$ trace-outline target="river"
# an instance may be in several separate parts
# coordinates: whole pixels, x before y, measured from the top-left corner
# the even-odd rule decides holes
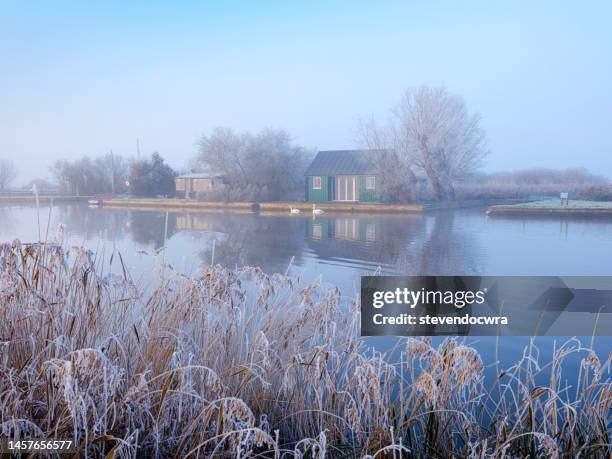
[[[488,218],[482,208],[440,211],[423,215],[355,216],[297,214],[263,215],[247,213],[210,212],[206,213],[173,213],[89,207],[83,204],[53,207],[0,207],[0,241],[19,239],[28,242],[54,237],[57,224],[64,224],[64,241],[68,246],[82,245],[95,251],[101,261],[117,249],[132,273],[142,284],[155,282],[152,272],[159,272],[164,261],[183,273],[193,274],[202,264],[218,263],[230,267],[246,265],[259,266],[265,271],[287,273],[306,282],[316,279],[339,287],[345,297],[358,296],[360,276],[369,274],[478,275],[612,275],[612,220],[578,219]],[[500,340],[498,349],[494,338],[468,338],[467,342],[478,348],[486,362],[491,363],[497,357],[505,366],[519,358],[529,338],[506,337]],[[546,337],[536,339],[544,359],[551,354],[555,341],[560,342],[565,338]],[[596,337],[594,347],[606,357],[612,346],[612,337]],[[387,338],[377,338],[370,341],[379,349],[387,349],[394,340]]]

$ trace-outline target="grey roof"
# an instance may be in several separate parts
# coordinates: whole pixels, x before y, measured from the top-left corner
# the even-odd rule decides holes
[[[180,175],[174,178],[179,179],[196,179],[215,178],[220,176],[218,174],[206,173],[190,173],[186,174]]]
[[[319,151],[305,173],[306,176],[330,175],[358,175],[375,174],[374,162],[372,160],[375,153],[382,152],[386,150],[333,150],[331,151]]]

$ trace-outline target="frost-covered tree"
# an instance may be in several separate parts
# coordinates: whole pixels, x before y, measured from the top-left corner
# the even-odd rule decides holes
[[[265,129],[255,134],[247,132],[239,132],[226,128],[215,128],[210,135],[202,135],[199,144],[199,153],[194,162],[194,170],[211,171],[224,176],[236,198],[243,199],[266,200],[286,199],[303,193],[304,172],[312,156],[310,151],[293,143],[290,135],[283,129]]]
[[[112,151],[105,155],[95,158],[95,165],[102,171],[106,181],[110,186],[109,191],[113,193],[121,193],[126,191],[126,187],[125,183],[129,174],[129,162],[123,157],[114,153]]]
[[[9,160],[0,159],[0,191],[6,190],[14,180],[17,174],[17,169],[13,162]]]
[[[396,202],[414,201],[418,181],[414,171],[414,161],[412,157],[404,153],[394,130],[389,128],[379,126],[373,118],[369,120],[360,122],[357,132],[357,142],[360,148],[367,149],[371,163],[379,176],[383,178],[380,184],[381,199],[385,201]]]
[[[415,179],[414,173],[419,171],[427,175],[435,199],[452,199],[454,195],[454,184],[464,179],[476,171],[481,165],[488,153],[485,135],[478,114],[470,114],[462,98],[449,92],[443,87],[434,88],[423,86],[418,89],[407,90],[396,107],[392,110],[389,122],[381,127],[373,121],[360,124],[358,140],[359,144],[371,149],[382,150],[388,149],[393,151],[381,156],[377,161],[388,190],[396,194],[404,192]]]
[[[470,114],[463,99],[456,95],[450,93],[443,87],[434,88],[423,86],[418,89],[406,91],[400,102],[393,112],[393,129],[402,155],[407,155],[416,166],[424,171],[429,179],[435,199],[452,199],[454,195],[454,183],[464,179],[480,167],[488,153],[485,134],[480,122],[480,115]]]

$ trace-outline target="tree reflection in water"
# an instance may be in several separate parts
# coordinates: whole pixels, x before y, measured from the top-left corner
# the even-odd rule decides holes
[[[168,212],[166,234],[166,212],[116,209],[92,209],[85,206],[65,206],[57,209],[59,220],[74,232],[78,232],[88,239],[101,237],[106,241],[128,239],[140,246],[152,245],[155,251],[164,246],[164,237],[189,236],[185,243],[173,247],[175,251],[186,251],[181,256],[197,256],[202,264],[210,264],[214,256],[214,262],[230,267],[247,265],[260,267],[267,272],[285,272],[291,260],[297,265],[305,263],[305,257],[313,258],[321,262],[362,268],[364,272],[373,272],[380,266],[384,274],[476,274],[480,268],[476,241],[468,232],[455,229],[455,212],[441,212],[424,215],[325,215],[321,217],[219,212]]]
[[[478,255],[480,251],[476,249],[477,241],[467,231],[455,230],[455,211],[441,211],[427,215],[425,219],[426,227],[423,231],[419,232],[413,242],[396,260],[397,268],[405,275],[459,275],[480,274],[481,267]]]
[[[15,224],[12,215],[11,208],[7,207],[0,207],[0,233],[5,234],[9,234],[15,232]]]
[[[207,231],[212,231],[214,235],[214,262],[227,266],[258,266],[270,273],[275,272],[285,273],[292,258],[296,264],[300,264],[302,260],[304,240],[303,219],[286,217],[264,217],[254,214],[226,214],[207,214],[197,215],[193,220],[194,226],[201,225],[205,222],[208,227]],[[205,248],[199,252],[203,263],[210,263],[213,257],[211,243]]]
[[[162,248],[165,244],[165,238],[169,239],[177,232],[176,227],[177,213],[172,213],[141,211],[131,211],[129,217],[129,230],[133,237],[134,241],[143,244],[152,244],[156,250]]]

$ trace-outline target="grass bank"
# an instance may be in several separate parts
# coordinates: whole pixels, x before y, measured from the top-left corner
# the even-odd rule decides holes
[[[114,199],[104,201],[103,206],[108,207],[119,207],[175,210],[195,210],[218,209],[276,212],[289,212],[292,208],[304,213],[312,213],[313,203],[296,201],[276,202],[239,202],[207,201],[192,199]],[[423,207],[419,205],[388,204],[376,203],[369,204],[363,203],[350,203],[329,202],[325,203],[314,203],[315,207],[325,212],[366,213],[408,213],[423,212]]]
[[[255,203],[251,202],[234,202],[212,201],[204,201],[192,199],[178,199],[132,198],[130,199],[116,199],[104,200],[102,204],[105,207],[138,208],[139,209],[165,210],[194,210],[217,209],[232,209],[237,210],[252,211],[256,210]]]
[[[567,205],[561,205],[561,201],[557,199],[555,200],[549,200],[528,202],[511,205],[504,205],[492,206],[487,209],[487,215],[586,215],[608,216],[612,218],[612,202],[585,201],[583,200],[570,200]]]
[[[319,203],[303,202],[264,202],[259,204],[259,209],[265,211],[275,211],[288,212],[290,208],[298,209],[305,213],[312,212],[313,206],[326,212],[364,213],[418,213],[423,212],[423,207],[418,204],[393,204],[349,202],[345,203],[339,202],[323,202]]]
[[[75,203],[86,202],[93,198],[90,196],[67,196],[53,195],[49,196],[43,195],[38,197],[38,202],[41,204],[46,204]],[[37,198],[33,195],[22,195],[20,196],[0,196],[0,204],[17,205],[25,204],[30,205],[36,204]]]
[[[316,283],[305,285],[282,275],[267,275],[255,268],[204,267],[196,277],[176,274],[169,265],[157,289],[147,294],[135,285],[117,252],[104,261],[82,247],[66,250],[60,245],[24,245],[17,241],[0,245],[0,426],[4,436],[72,438],[89,457],[395,457],[610,457],[610,408],[612,402],[611,357],[599,355],[572,339],[554,349],[552,361],[541,361],[535,344],[527,347],[521,360],[507,368],[500,368],[494,381],[484,381],[484,363],[476,350],[451,338],[434,347],[429,339],[404,339],[398,346],[398,361],[367,348],[359,333],[359,308],[356,300],[341,308],[339,290]],[[575,386],[564,384],[565,359],[576,354],[582,357]],[[118,274],[108,272],[111,265]]]

